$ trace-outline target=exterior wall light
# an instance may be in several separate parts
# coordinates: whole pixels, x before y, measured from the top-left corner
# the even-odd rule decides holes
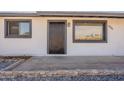
[[[71,23],[69,22],[68,21],[67,26],[70,27]]]

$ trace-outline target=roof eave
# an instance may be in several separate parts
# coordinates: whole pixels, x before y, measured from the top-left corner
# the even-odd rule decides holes
[[[81,12],[71,11],[73,12],[65,11],[37,11],[32,13],[28,12],[27,13],[25,12],[26,13],[21,12],[23,13],[17,12],[12,12],[6,13],[2,12],[2,14],[0,11],[0,17],[41,17],[39,16],[46,17],[100,17],[115,18],[124,18],[124,12]]]

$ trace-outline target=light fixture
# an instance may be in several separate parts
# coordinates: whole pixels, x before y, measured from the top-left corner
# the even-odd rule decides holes
[[[67,25],[69,28],[71,24],[70,23],[69,21],[67,24]]]

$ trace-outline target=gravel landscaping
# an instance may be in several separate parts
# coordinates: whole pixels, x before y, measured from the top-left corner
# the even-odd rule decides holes
[[[17,65],[20,61],[21,62],[29,58],[30,57],[13,57],[8,56],[4,57],[0,57],[0,70],[3,70],[12,65],[16,63]]]
[[[6,71],[8,72],[4,71],[0,72],[0,81],[124,81],[124,71],[118,71],[102,70],[63,70],[59,71]]]
[[[7,62],[3,61],[1,62],[0,63],[0,70],[1,70],[9,66],[14,63],[16,62],[10,61],[12,62]]]
[[[12,78],[0,78],[1,81],[123,81],[124,79],[124,75],[96,75],[90,76],[92,75],[88,75],[84,76],[65,76],[51,77],[23,77],[19,76]]]

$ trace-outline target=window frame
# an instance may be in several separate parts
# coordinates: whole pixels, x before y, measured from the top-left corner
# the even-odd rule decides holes
[[[107,20],[73,20],[73,43],[107,43]],[[102,31],[103,35],[103,39],[101,40],[76,40],[75,37],[75,27],[76,23],[99,23],[103,24],[103,28]]]
[[[4,34],[5,38],[32,38],[32,20],[30,19],[4,19],[4,31],[5,33]],[[8,32],[8,22],[13,22],[11,21],[16,22],[29,22],[29,33],[31,34],[27,35],[9,35]]]

